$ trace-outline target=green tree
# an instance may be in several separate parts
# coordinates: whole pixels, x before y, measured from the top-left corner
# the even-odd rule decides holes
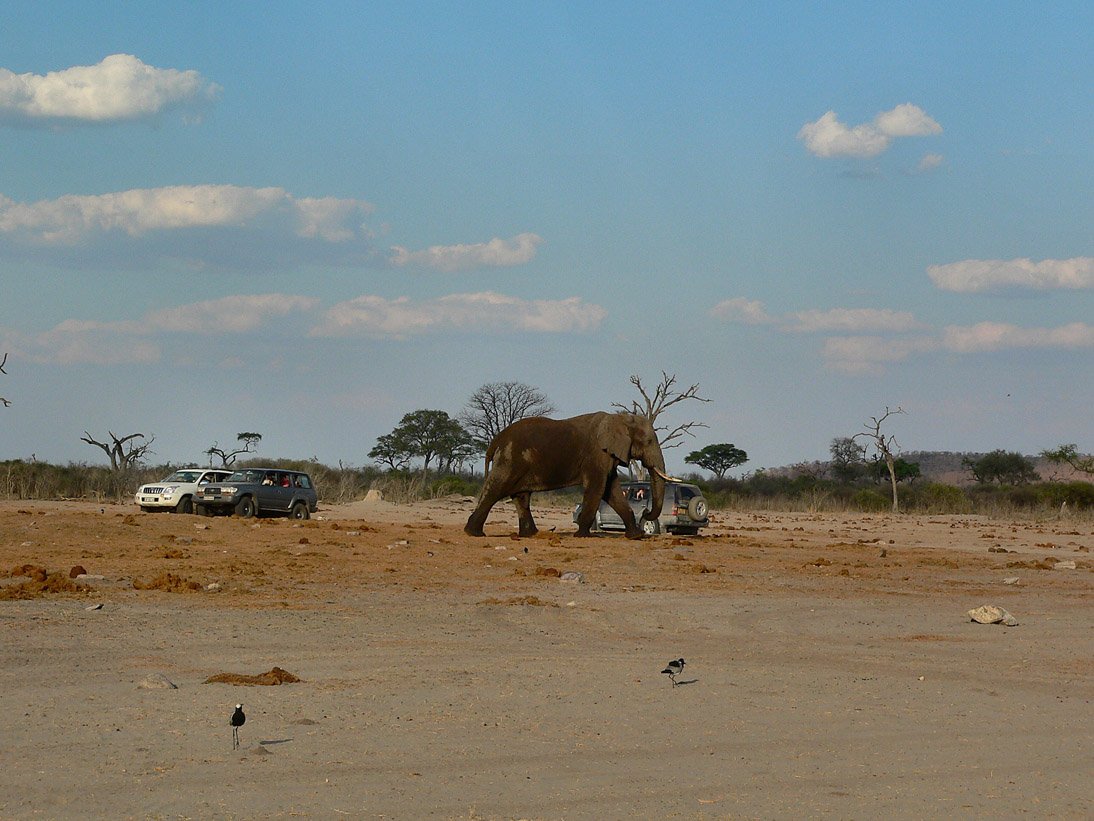
[[[696,465],[715,474],[719,479],[723,479],[727,471],[748,461],[747,452],[729,443],[722,443],[709,445],[697,451],[692,452],[685,458],[685,463]]]
[[[970,470],[977,481],[982,484],[997,483],[1001,485],[1020,484],[1034,481],[1039,477],[1030,459],[1016,452],[1007,452],[999,448],[975,460],[965,456],[962,461],[963,466]]]
[[[464,455],[471,444],[471,438],[461,425],[444,411],[424,409],[406,413],[393,431],[377,440],[377,444],[368,455],[394,467],[400,466],[405,467],[413,457],[423,459],[422,473],[424,477],[428,473],[430,465],[435,459],[443,467],[449,467],[455,462],[467,461],[468,456]]]
[[[210,457],[210,465],[214,455],[221,459],[223,467],[231,467],[240,454],[255,452],[258,443],[262,438],[261,434],[253,432],[239,432],[236,439],[243,446],[231,451],[220,448],[218,442],[215,441],[213,446],[203,452]]]
[[[919,463],[908,462],[902,456],[894,459],[894,470],[896,482],[912,482],[922,476]],[[876,459],[870,467],[870,471],[875,481],[880,482],[889,478],[888,467],[883,459]]]
[[[1077,471],[1090,475],[1094,475],[1094,456],[1079,454],[1076,444],[1059,445],[1056,449],[1042,451],[1040,455],[1044,458],[1056,464],[1066,463]]]

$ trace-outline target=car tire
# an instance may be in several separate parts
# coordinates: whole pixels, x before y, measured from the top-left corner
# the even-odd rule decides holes
[[[194,505],[194,513],[199,516],[211,516],[212,512],[204,505],[199,503]]]
[[[258,511],[253,497],[249,496],[245,496],[236,504],[235,511],[236,515],[242,518],[247,519],[257,516]]]
[[[708,510],[707,502],[704,498],[696,496],[689,501],[687,509],[689,517],[696,521],[702,521],[707,518]]]
[[[142,512],[144,512],[149,513],[154,512],[155,508],[148,506],[141,506],[140,508]]]
[[[660,533],[660,524],[658,519],[649,519],[641,522],[640,526],[644,534],[648,536],[659,535]]]
[[[305,520],[310,518],[310,510],[305,502],[300,501],[294,504],[290,512],[290,517],[294,519]]]
[[[181,514],[192,514],[194,510],[193,505],[192,497],[187,496],[180,500],[179,502],[173,510],[173,512]]]

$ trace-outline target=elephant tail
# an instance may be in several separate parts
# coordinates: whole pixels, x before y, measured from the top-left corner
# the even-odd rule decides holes
[[[485,454],[484,473],[484,477],[488,474],[495,454],[497,444],[496,439],[491,442],[487,449]]]

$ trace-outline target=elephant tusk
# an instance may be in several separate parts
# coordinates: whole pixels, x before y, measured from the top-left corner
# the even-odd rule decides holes
[[[665,481],[676,482],[680,482],[681,480],[669,476],[662,471],[655,467],[651,467],[650,470],[655,473]]]

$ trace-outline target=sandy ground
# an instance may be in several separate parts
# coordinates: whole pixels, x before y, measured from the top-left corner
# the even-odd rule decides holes
[[[719,513],[703,536],[630,542],[615,534],[575,539],[569,511],[534,509],[542,534],[517,541],[512,505],[498,506],[482,540],[461,533],[471,501],[451,499],[412,506],[366,503],[329,507],[308,523],[141,513],[133,506],[27,502],[0,502],[0,594],[10,596],[34,583],[8,571],[30,563],[65,575],[77,564],[95,578],[77,580],[86,590],[0,601],[0,818],[479,818],[483,819],[766,818],[1094,818],[1094,710],[1094,524],[1090,520],[998,521],[978,518]],[[258,674],[276,665],[304,679],[295,685],[249,686],[202,683],[216,673]],[[1020,621],[1017,627],[973,624],[966,611],[983,604],[1000,604]],[[202,588],[189,593],[144,588],[166,572]],[[239,701],[248,715],[235,752],[228,717]],[[675,656],[688,661],[677,688],[659,670]],[[146,689],[139,682],[156,672],[178,689]],[[583,573],[584,582],[565,582],[555,573]]]

